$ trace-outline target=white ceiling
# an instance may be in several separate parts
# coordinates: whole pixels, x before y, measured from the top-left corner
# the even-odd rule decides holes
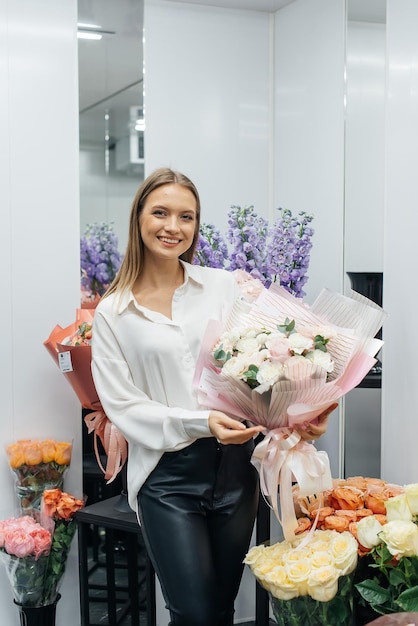
[[[127,136],[129,132],[129,106],[142,106],[142,75],[143,57],[142,52],[143,0],[78,0],[78,22],[93,23],[114,34],[104,34],[101,41],[79,40],[78,50],[79,56],[79,97],[80,119],[80,145],[96,146],[101,149],[105,144],[105,133],[109,131],[111,145],[119,138]],[[230,8],[273,12],[281,9],[296,0],[166,0]],[[353,20],[386,22],[386,0],[348,0],[348,18]],[[107,112],[110,120],[104,120]]]

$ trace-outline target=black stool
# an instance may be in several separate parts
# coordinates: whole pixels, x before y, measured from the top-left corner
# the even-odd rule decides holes
[[[79,567],[81,622],[82,626],[101,626],[90,621],[90,601],[106,601],[109,622],[109,626],[115,626],[130,613],[131,626],[140,626],[140,602],[141,584],[146,584],[146,604],[147,626],[156,626],[155,589],[155,578],[153,568],[145,552],[142,540],[142,532],[134,512],[129,508],[124,495],[119,495],[85,507],[77,512],[79,548]],[[104,541],[100,554],[94,549],[93,559],[89,559],[89,543],[88,539],[93,528],[93,534],[100,533]],[[95,584],[91,579],[99,567],[106,571],[106,584]],[[145,556],[145,579],[141,580],[139,558],[141,550]],[[123,585],[117,580],[117,571],[122,568],[126,570],[127,584]],[[92,598],[92,590],[101,590],[105,592],[105,599]],[[115,558],[115,530],[118,538],[118,559]]]

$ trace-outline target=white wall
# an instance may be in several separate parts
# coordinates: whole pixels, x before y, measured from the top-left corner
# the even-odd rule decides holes
[[[390,314],[383,333],[385,337],[382,401],[382,478],[401,483],[418,482],[418,457],[417,453],[418,429],[418,388],[416,382],[418,375],[416,352],[418,341],[416,314],[418,307],[418,292],[416,286],[416,229],[418,225],[417,201],[418,195],[418,160],[417,147],[418,125],[418,40],[416,35],[418,27],[418,5],[416,0],[387,0],[387,84],[386,107],[386,154],[384,232],[384,306]]]
[[[73,459],[64,487],[76,495],[81,495],[81,413],[79,403],[42,344],[57,323],[65,327],[72,322],[79,302],[79,245],[77,43],[76,34],[77,0],[45,0],[41,3],[25,0],[4,0],[0,5],[0,79],[2,94],[0,101],[0,135],[3,141],[0,156],[0,182],[2,226],[2,244],[0,248],[0,265],[2,269],[2,296],[0,312],[2,343],[0,370],[1,426],[0,433],[0,519],[12,516],[17,512],[12,473],[8,466],[4,446],[19,438],[51,438],[73,441]],[[74,542],[62,588],[62,598],[57,609],[57,622],[64,626],[75,626],[80,623],[78,605],[77,546]],[[0,606],[3,623],[11,626],[20,622],[4,567],[0,564]]]
[[[145,52],[144,101],[146,125],[145,144],[145,165],[147,174],[159,166],[170,166],[187,174],[197,185],[201,195],[203,222],[215,222],[223,232],[226,226],[226,214],[232,204],[253,205],[259,214],[267,216],[271,201],[269,196],[271,180],[269,153],[272,136],[270,113],[270,98],[271,46],[268,14],[156,0],[145,1]]]

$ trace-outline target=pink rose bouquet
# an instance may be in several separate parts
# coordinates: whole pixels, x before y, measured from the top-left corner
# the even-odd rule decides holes
[[[40,512],[34,512],[39,519],[26,515],[0,521],[0,557],[4,564],[11,584],[15,603],[23,607],[40,607],[50,605],[56,601],[71,544],[76,528],[75,512],[84,506],[84,501],[76,498],[58,489],[45,490]]]

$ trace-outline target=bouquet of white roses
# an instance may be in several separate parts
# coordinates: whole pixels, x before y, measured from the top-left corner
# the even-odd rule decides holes
[[[358,560],[356,539],[348,532],[339,533],[331,530],[316,530],[306,545],[305,542],[306,532],[292,542],[286,541],[269,546],[261,545],[251,548],[244,561],[248,565],[259,582],[268,592],[275,619],[280,626],[318,626],[339,624],[343,626],[351,626],[353,622],[353,576]]]
[[[252,460],[260,474],[261,488],[283,526],[285,539],[294,539],[297,522],[293,507],[291,487],[293,480],[298,483],[302,496],[318,493],[333,487],[326,452],[318,452],[313,445],[302,441],[292,427],[308,424],[346,393],[358,385],[376,361],[375,356],[383,343],[374,337],[382,325],[386,315],[380,307],[363,296],[354,292],[348,297],[324,289],[311,307],[276,284],[272,284],[268,289],[263,288],[254,302],[238,301],[224,327],[217,322],[209,323],[196,370],[195,382],[201,404],[265,427],[265,438],[256,447]],[[278,512],[277,489],[280,485],[282,515]]]

